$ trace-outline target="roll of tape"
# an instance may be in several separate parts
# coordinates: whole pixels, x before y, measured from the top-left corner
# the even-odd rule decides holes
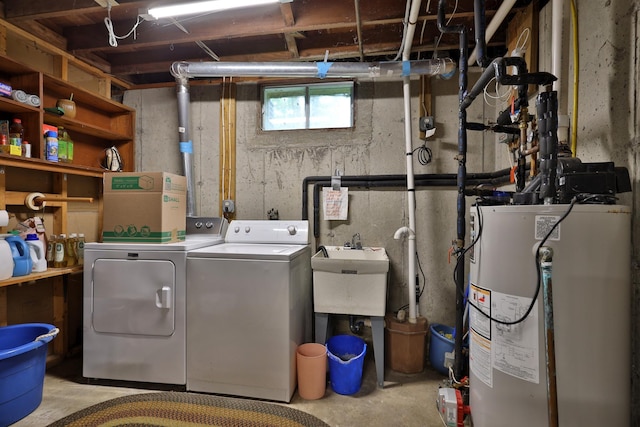
[[[0,226],[2,226],[3,227],[8,225],[9,218],[8,213],[6,210],[0,210]]]
[[[46,203],[47,202],[42,202],[41,204],[37,204],[35,203],[35,199],[40,197],[44,198],[44,194],[40,193],[29,193],[25,199],[25,206],[29,208],[30,209],[38,211],[39,210],[43,209]]]
[[[20,90],[12,90],[11,97],[15,100],[19,102],[26,103],[28,99],[28,96],[24,91]]]

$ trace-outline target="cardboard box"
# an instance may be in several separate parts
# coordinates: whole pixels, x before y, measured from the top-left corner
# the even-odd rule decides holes
[[[164,172],[117,172],[104,174],[104,195],[103,242],[152,243],[167,243],[185,240],[186,230],[186,177]]]

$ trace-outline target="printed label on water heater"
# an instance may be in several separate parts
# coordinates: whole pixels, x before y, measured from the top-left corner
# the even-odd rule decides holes
[[[554,225],[560,220],[561,216],[545,215],[535,215],[535,229],[534,234],[536,240],[540,240],[544,239],[546,235],[550,232]],[[558,225],[549,236],[547,240],[560,240],[560,225]]]
[[[537,301],[525,320],[513,325],[506,325],[496,322],[492,322],[492,350],[493,368],[520,379],[538,384],[540,375],[539,370],[538,310]],[[508,323],[522,318],[533,299],[492,291],[491,311],[494,318]]]

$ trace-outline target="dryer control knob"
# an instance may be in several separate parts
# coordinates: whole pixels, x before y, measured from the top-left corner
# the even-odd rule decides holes
[[[196,221],[194,225],[195,225],[196,229],[200,229],[202,227],[203,223],[200,221]]]
[[[239,233],[240,229],[240,227],[236,226],[234,229],[235,234],[236,233]]]
[[[297,228],[293,225],[291,225],[287,227],[287,229],[290,235],[295,235],[297,232]]]
[[[209,221],[205,223],[205,226],[208,230],[209,229],[213,228],[213,222]]]
[[[251,230],[252,229],[248,226],[246,226],[245,229],[245,233],[249,233]]]

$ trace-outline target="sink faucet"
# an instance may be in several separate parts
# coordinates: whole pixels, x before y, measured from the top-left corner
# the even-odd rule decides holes
[[[351,247],[351,249],[357,249],[361,250],[362,248],[361,238],[360,233],[357,233],[352,236]]]

